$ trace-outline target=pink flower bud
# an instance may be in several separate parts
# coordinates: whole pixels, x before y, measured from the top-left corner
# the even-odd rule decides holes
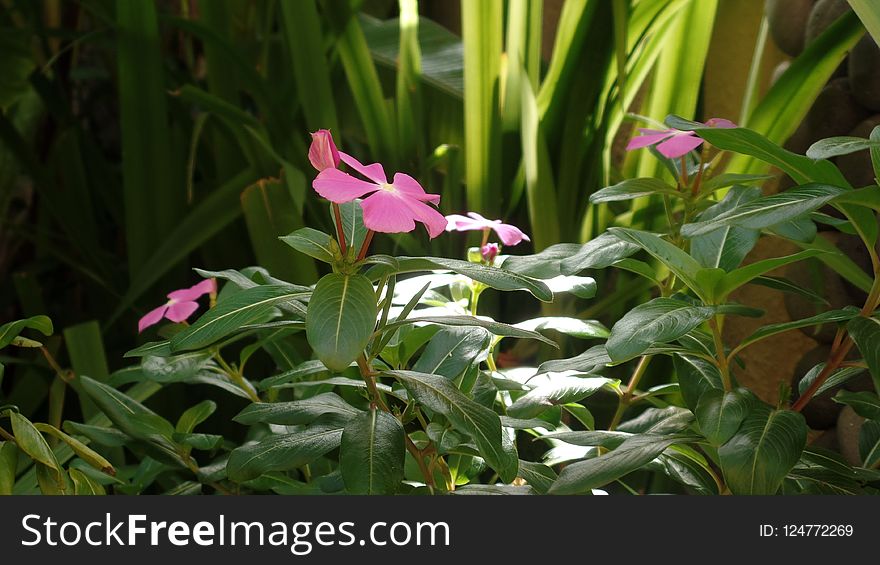
[[[321,129],[311,134],[312,138],[312,142],[308,154],[309,161],[316,170],[321,171],[330,168],[337,168],[340,161],[340,157],[330,131],[325,129]]]
[[[489,243],[481,247],[481,253],[483,258],[487,263],[492,264],[501,249],[497,243]]]

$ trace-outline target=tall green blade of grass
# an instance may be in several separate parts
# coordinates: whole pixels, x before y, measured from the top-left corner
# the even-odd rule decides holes
[[[329,129],[338,135],[338,124],[333,91],[331,85],[329,67],[324,50],[324,41],[319,14],[314,0],[299,0],[293,2],[285,1],[278,4],[284,39],[293,68],[296,85],[297,98],[302,107],[306,124],[311,131],[323,128]]]
[[[423,128],[423,108],[421,86],[421,52],[419,42],[419,20],[417,0],[399,0],[400,9],[399,26],[400,32],[396,90],[396,100],[398,135],[399,146],[405,163],[409,165],[425,155]]]
[[[326,4],[328,16],[331,20],[338,35],[336,45],[339,56],[360,117],[364,127],[368,143],[376,159],[383,159],[386,164],[396,165],[399,161],[392,117],[384,97],[381,84],[360,24],[357,15],[351,12],[346,0],[329,0]]]
[[[506,75],[502,98],[502,128],[505,132],[518,130],[520,122],[520,116],[523,106],[521,99],[522,89],[521,82],[527,79],[533,92],[539,85],[543,0],[511,0],[508,4],[508,14],[506,32],[505,57],[502,64]]]
[[[225,1],[199,3],[200,18],[204,25],[216,34],[218,41],[205,41],[203,46],[207,71],[206,81],[211,94],[235,106],[240,106],[238,85],[240,80],[234,66],[230,66],[220,43],[231,44],[233,27],[232,13],[230,3]],[[217,178],[225,179],[233,175],[245,165],[238,148],[221,131],[213,130],[210,135],[212,152],[215,164]]]
[[[77,376],[84,375],[103,382],[109,378],[109,372],[99,325],[95,320],[87,322],[65,328],[63,333],[66,349],[73,369]],[[91,418],[100,413],[87,394],[79,394],[80,390],[77,385],[78,381],[74,379],[71,383],[77,391],[84,418]]]
[[[695,113],[702,83],[702,76],[710,42],[717,5],[717,0],[692,0],[690,4],[684,8],[677,14],[656,65],[647,108],[643,113],[661,122],[670,113],[691,118]],[[665,169],[647,150],[640,153],[638,177],[653,177],[664,173]]]
[[[500,125],[499,97],[500,93],[500,68],[502,44],[503,14],[501,0],[483,0],[476,2],[463,2],[461,8],[463,41],[464,45],[464,99],[465,149],[465,177],[467,189],[467,204],[469,209],[488,215],[497,214],[501,208],[500,176],[501,166]]]
[[[182,178],[175,178],[171,152],[162,53],[155,5],[147,0],[116,0],[117,31],[117,57],[121,136],[123,186],[125,210],[126,238],[130,276],[136,279],[156,244],[176,226],[185,198]]]
[[[880,44],[880,5],[874,0],[848,0],[853,9],[868,31],[877,43]]]
[[[777,144],[784,143],[806,115],[819,93],[851,49],[865,31],[854,13],[848,12],[818,37],[800,54],[755,107],[744,126],[759,132]],[[739,173],[758,173],[769,168],[765,163],[747,155],[737,154],[730,161],[726,170]]]

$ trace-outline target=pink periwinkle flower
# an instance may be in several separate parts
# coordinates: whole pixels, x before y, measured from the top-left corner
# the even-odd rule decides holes
[[[518,228],[512,225],[502,223],[501,220],[490,220],[474,212],[467,212],[468,217],[456,214],[446,216],[447,225],[445,230],[449,231],[494,230],[504,245],[509,246],[515,245],[524,240],[530,241],[529,237]]]
[[[631,139],[626,149],[632,150],[655,145],[658,151],[667,158],[673,159],[681,157],[700,146],[705,141],[698,136],[695,131],[684,131],[673,128],[661,130],[638,128],[642,135]],[[719,128],[736,128],[736,124],[726,119],[720,118],[711,118],[703,125]]]
[[[339,205],[369,194],[360,204],[363,211],[364,224],[367,228],[376,232],[393,233],[409,232],[415,229],[415,222],[420,222],[424,224],[431,238],[435,238],[445,230],[447,222],[443,215],[426,203],[439,204],[440,195],[426,193],[419,183],[412,177],[404,173],[394,173],[393,182],[389,183],[382,165],[378,163],[364,165],[352,156],[340,151],[338,155],[343,162],[369,180],[363,180],[335,168],[324,168],[313,181],[313,187],[319,195]]]
[[[340,161],[339,153],[329,130],[325,129],[321,129],[311,134],[312,140],[308,154],[309,161],[316,170],[321,171],[328,168],[337,168]]]
[[[184,321],[190,317],[198,308],[197,299],[206,294],[216,295],[217,288],[215,279],[211,278],[202,281],[188,288],[176,290],[167,295],[169,300],[164,304],[143,316],[138,323],[139,334],[147,328],[156,324],[164,318],[177,323]]]
[[[500,246],[496,243],[488,243],[480,248],[481,254],[484,260],[491,265],[494,261],[500,251]]]

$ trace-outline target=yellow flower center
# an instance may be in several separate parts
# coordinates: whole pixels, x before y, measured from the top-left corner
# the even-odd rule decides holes
[[[396,189],[393,184],[389,183],[382,183],[380,186],[382,190],[384,190],[390,192],[396,192]]]

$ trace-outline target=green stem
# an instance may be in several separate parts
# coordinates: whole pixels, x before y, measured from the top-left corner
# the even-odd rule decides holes
[[[716,315],[708,322],[712,331],[713,339],[716,351],[716,363],[721,374],[722,382],[725,391],[733,390],[729,371],[728,359],[725,350],[721,333],[721,325],[723,322],[723,317],[720,315]]]
[[[225,373],[237,384],[239,388],[243,390],[253,402],[262,402],[250,384],[246,382],[242,374],[227,364],[218,351],[213,355]]]
[[[653,357],[652,355],[646,355],[641,357],[629,381],[626,389],[621,397],[616,411],[608,427],[608,431],[613,431],[619,424],[626,410],[632,403],[636,390],[641,379],[644,375],[650,362]]]

